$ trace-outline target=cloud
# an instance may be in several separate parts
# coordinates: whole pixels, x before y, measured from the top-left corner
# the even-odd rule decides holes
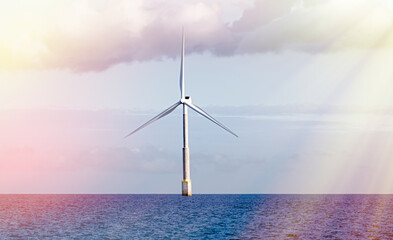
[[[176,124],[165,125],[165,121],[160,122],[161,127],[153,131],[154,135],[149,134],[148,128],[138,137],[123,139],[126,134],[138,126],[135,119],[141,117],[140,112],[113,110],[106,110],[94,111],[58,109],[54,110],[0,110],[0,121],[0,175],[10,172],[90,172],[122,172],[167,174],[181,172],[181,138],[177,139],[173,132],[180,130]],[[212,161],[213,166],[220,166],[227,165],[226,170],[238,160],[215,153],[205,153],[200,156],[196,153],[196,158],[206,162]],[[143,121],[150,116],[142,115]],[[172,136],[169,140],[167,132]]]
[[[4,147],[0,148],[0,164],[3,174],[7,172],[82,172],[90,171],[97,172],[128,172],[159,173],[171,173],[176,172],[177,166],[172,153],[169,151],[152,146],[146,146],[131,149],[126,147],[110,147],[106,146],[96,147],[87,147],[75,146],[72,148],[63,148],[59,147],[55,148],[42,147],[14,147]]]
[[[298,51],[315,52],[326,50],[344,50],[350,48],[366,49],[379,47],[392,46],[393,40],[392,36],[393,24],[393,6],[390,2],[385,0],[373,1],[370,0],[358,1],[351,0],[347,1],[331,0],[315,1],[304,1],[296,0],[278,1],[263,0],[256,1],[254,7],[246,10],[242,18],[238,21],[234,23],[233,31],[240,34],[243,33],[243,37],[237,47],[237,52],[242,53],[251,53],[269,51],[298,50]]]
[[[102,1],[98,6],[96,1],[42,1],[36,5],[46,6],[47,11],[31,6],[32,4],[11,6],[4,2],[0,2],[0,14],[8,10],[14,13],[5,18],[7,25],[3,22],[3,31],[8,37],[2,40],[0,47],[0,59],[2,67],[13,68],[23,67],[46,68],[67,68],[76,71],[103,70],[116,63],[157,59],[164,57],[175,57],[180,53],[181,35],[182,25],[187,29],[187,47],[192,51],[204,51],[210,46],[220,43],[231,37],[229,31],[219,18],[219,10],[217,2],[207,4],[200,2],[186,4],[182,2],[148,1],[137,0],[133,1]]]
[[[393,108],[388,106],[384,107],[378,107],[374,106],[370,107],[351,105],[247,105],[243,106],[216,106],[206,107],[207,111],[224,116],[251,116],[249,117],[258,116],[284,116],[300,114],[315,115],[319,116],[320,115],[330,114],[335,115],[363,115],[386,116],[391,116],[393,113]]]
[[[353,183],[348,177],[361,178],[370,164],[381,171],[367,171],[377,184],[381,182],[390,182],[393,165],[390,160],[393,128],[391,115],[382,115],[376,116],[364,114],[337,114],[321,114],[317,111],[306,114],[307,109],[292,112],[279,108],[276,110],[269,108],[262,114],[271,116],[239,117],[227,118],[226,121],[241,137],[234,138],[212,125],[203,118],[191,117],[192,121],[190,140],[192,165],[192,176],[205,186],[199,189],[211,189],[211,180],[226,179],[231,187],[226,191],[233,192],[242,190],[247,192],[266,191],[290,192],[294,191],[329,192],[324,183],[346,182]],[[0,171],[2,192],[74,192],[87,191],[94,182],[99,190],[102,184],[113,187],[118,184],[128,186],[130,179],[139,180],[157,177],[153,185],[162,187],[162,177],[169,178],[180,177],[182,169],[181,154],[182,139],[180,123],[168,119],[155,123],[132,137],[124,140],[123,136],[150,117],[121,111],[99,111],[65,110],[0,110]],[[293,184],[302,188],[289,188],[287,184]],[[256,113],[266,110],[255,108]],[[354,187],[358,186],[358,182],[353,181]],[[38,191],[35,185],[41,186]],[[289,112],[285,116],[282,111]],[[306,185],[312,181],[312,186]],[[253,185],[247,188],[249,182]]]
[[[96,1],[83,0],[77,1],[58,0],[54,1],[40,0],[33,4],[26,1],[0,1],[0,28],[2,35],[0,42],[0,64],[2,69],[44,69],[53,68],[70,69],[74,71],[100,71],[119,63],[166,58],[173,58],[179,55],[180,49],[181,27],[185,26],[187,37],[187,53],[198,52],[209,52],[216,55],[230,55],[290,50],[310,52],[311,53],[324,50],[341,50],[351,48],[370,48],[392,46],[393,4],[386,0],[350,0],[346,1],[336,0],[310,1],[294,0],[277,1],[273,0],[256,0],[253,6],[246,8],[246,4],[240,4],[235,1],[226,2],[218,1],[194,1],[186,3],[182,1],[112,1],[108,0]],[[244,12],[240,18],[226,18],[228,5]]]

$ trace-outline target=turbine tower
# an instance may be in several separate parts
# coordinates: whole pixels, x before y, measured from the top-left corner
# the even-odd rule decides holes
[[[183,196],[191,196],[192,194],[190,174],[190,160],[189,156],[188,135],[188,108],[190,108],[208,119],[230,133],[235,136],[238,137],[236,134],[222,124],[220,123],[199,107],[193,104],[190,96],[185,96],[184,71],[184,45],[185,41],[184,32],[183,28],[182,37],[181,62],[180,73],[180,90],[181,96],[180,100],[144,124],[132,132],[125,136],[125,138],[131,135],[154,122],[155,121],[167,115],[176,109],[179,105],[183,105],[183,170],[182,193]]]

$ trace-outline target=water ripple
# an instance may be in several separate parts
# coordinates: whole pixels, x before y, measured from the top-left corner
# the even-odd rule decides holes
[[[191,197],[183,197],[176,195],[0,195],[0,239],[163,239],[311,239],[393,239],[393,195],[195,195]]]

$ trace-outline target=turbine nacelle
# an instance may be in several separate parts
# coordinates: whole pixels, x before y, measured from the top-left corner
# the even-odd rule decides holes
[[[190,96],[186,96],[186,97],[181,99],[180,102],[182,104],[192,104],[192,101]]]

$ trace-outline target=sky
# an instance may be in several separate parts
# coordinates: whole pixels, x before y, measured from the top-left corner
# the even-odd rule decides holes
[[[181,108],[128,138],[123,137],[180,99],[179,78],[182,27],[185,31],[185,78],[186,94],[192,96],[193,101],[238,135],[234,137],[204,118],[191,111],[189,117],[191,173],[194,194],[213,193],[393,193],[393,78],[393,69],[390,64],[393,53],[393,2],[389,0],[250,0],[162,1],[61,0],[11,1],[0,0],[0,193],[169,193],[180,194],[182,177],[182,113]]]

